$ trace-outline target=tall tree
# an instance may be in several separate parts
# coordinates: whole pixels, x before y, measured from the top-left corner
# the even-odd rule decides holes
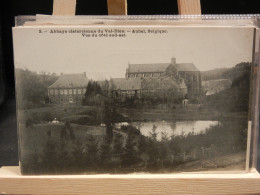
[[[134,165],[138,162],[137,153],[135,147],[135,143],[134,141],[135,137],[133,133],[134,132],[128,131],[126,144],[124,150],[124,155],[122,157],[122,166],[124,167],[128,167],[129,169],[129,167]]]
[[[110,99],[106,101],[104,107],[104,122],[106,126],[106,137],[108,142],[111,143],[113,139],[113,128],[116,121],[117,113],[116,109],[116,105],[114,101]]]
[[[89,81],[87,86],[86,89],[86,93],[85,93],[83,101],[82,100],[83,105],[88,105],[92,104],[93,98],[96,99],[94,98],[98,95],[103,95],[101,87],[96,81]]]
[[[110,143],[106,137],[101,144],[100,148],[99,149],[99,166],[104,169],[106,170],[110,168],[110,161],[112,152],[111,151],[111,141]]]
[[[74,168],[73,170],[76,172],[84,170],[86,166],[84,163],[85,162],[84,159],[84,149],[85,149],[82,143],[78,140],[74,142],[72,146],[72,150],[71,154],[72,160],[72,165]]]
[[[18,106],[21,108],[28,108],[37,107],[41,105],[43,103],[47,101],[48,97],[47,89],[50,85],[56,81],[58,77],[50,75],[46,75],[46,73],[38,74],[34,72],[32,72],[27,69],[26,70],[20,69],[16,69],[16,76],[17,94]]]
[[[153,125],[153,127],[150,133],[150,136],[153,141],[156,141],[157,139],[157,137],[158,133],[156,132],[157,126],[155,125]]]
[[[57,154],[57,144],[50,138],[49,137],[44,147],[42,157],[42,162],[46,170],[46,172],[50,173],[54,173],[57,172]]]
[[[87,152],[85,156],[86,156],[85,160],[86,158],[87,169],[91,170],[95,170],[97,168],[98,156],[98,144],[96,140],[93,136],[90,136],[87,140]]]
[[[123,152],[123,139],[122,134],[121,136],[118,132],[117,134],[115,134],[113,142],[113,154],[119,156],[121,156]]]

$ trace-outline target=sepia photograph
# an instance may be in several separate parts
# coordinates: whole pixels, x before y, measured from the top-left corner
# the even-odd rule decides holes
[[[246,171],[247,137],[249,129],[250,83],[253,54],[254,29],[249,27],[181,26],[101,26],[45,26],[13,27],[14,52],[19,149],[21,172],[28,175],[43,174],[99,174],[103,173],[118,174],[141,173],[170,173],[191,172]]]

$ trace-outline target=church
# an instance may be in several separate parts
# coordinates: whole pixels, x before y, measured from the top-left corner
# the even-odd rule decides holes
[[[201,73],[193,63],[176,63],[176,58],[173,57],[169,63],[160,63],[138,64],[129,64],[125,75],[126,78],[164,78],[169,77],[173,78],[182,86],[185,84],[187,87],[187,96],[190,98],[196,98],[200,96],[201,94]]]

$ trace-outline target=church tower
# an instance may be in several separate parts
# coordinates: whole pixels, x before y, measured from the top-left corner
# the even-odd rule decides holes
[[[171,58],[171,63],[172,65],[176,65],[176,58],[174,57]]]

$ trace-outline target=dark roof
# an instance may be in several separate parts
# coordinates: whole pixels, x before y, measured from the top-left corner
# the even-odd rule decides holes
[[[156,63],[152,64],[129,64],[128,71],[128,72],[132,73],[147,72],[165,72],[166,68],[171,64],[169,63]]]
[[[177,63],[179,64],[175,64],[175,68],[176,67],[178,71],[199,71],[193,63]]]
[[[140,90],[141,88],[141,79],[139,78],[112,78],[111,81],[111,85],[112,89],[119,90]]]
[[[62,88],[79,87],[86,87],[88,83],[88,80],[84,73],[80,74],[65,74],[60,76],[57,81],[47,88]]]

